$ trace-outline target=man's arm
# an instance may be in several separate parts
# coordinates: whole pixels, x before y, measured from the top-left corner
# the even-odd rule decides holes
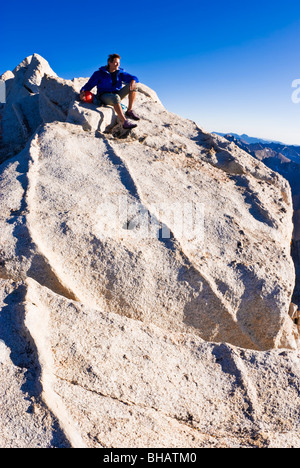
[[[82,99],[85,91],[90,91],[96,86],[97,86],[99,80],[98,76],[98,72],[95,72],[91,77],[87,83],[81,88],[80,93],[80,98]]]
[[[139,83],[139,79],[135,76],[128,73],[124,71],[123,71],[121,75],[121,78],[123,82],[127,84],[127,83],[131,83],[133,80],[135,83]]]

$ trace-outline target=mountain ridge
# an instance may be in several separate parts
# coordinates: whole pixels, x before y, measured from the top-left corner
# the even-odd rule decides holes
[[[231,135],[237,139],[237,140],[241,140],[245,143],[259,143],[272,144],[270,143],[278,144],[284,146],[291,146],[300,148],[300,145],[291,145],[277,140],[254,137],[253,137],[246,134],[239,134],[232,132],[227,132],[225,133],[214,131],[212,133],[225,137],[227,134],[227,136]]]

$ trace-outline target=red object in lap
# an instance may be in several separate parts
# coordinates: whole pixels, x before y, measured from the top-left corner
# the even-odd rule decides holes
[[[93,94],[91,92],[87,91],[86,90],[84,96],[83,100],[84,102],[91,103],[93,102]]]

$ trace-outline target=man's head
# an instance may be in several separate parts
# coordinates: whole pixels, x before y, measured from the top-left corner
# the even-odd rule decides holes
[[[108,58],[108,67],[110,72],[113,72],[119,69],[120,63],[120,61],[121,57],[117,54],[110,54]]]

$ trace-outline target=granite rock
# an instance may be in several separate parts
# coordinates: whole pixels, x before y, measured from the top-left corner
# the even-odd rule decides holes
[[[23,61],[8,78],[18,93],[5,104],[4,151],[14,150],[0,167],[0,363],[5,377],[0,385],[1,399],[0,446],[8,447],[299,447],[299,348],[298,311],[290,304],[296,277],[289,249],[293,228],[291,192],[288,183],[280,176],[224,138],[209,133],[192,122],[166,110],[153,90],[139,83],[135,108],[141,119],[136,129],[127,132],[118,124],[112,108],[83,104],[78,101],[78,93],[85,79],[65,80],[56,76],[42,58],[35,55]]]

